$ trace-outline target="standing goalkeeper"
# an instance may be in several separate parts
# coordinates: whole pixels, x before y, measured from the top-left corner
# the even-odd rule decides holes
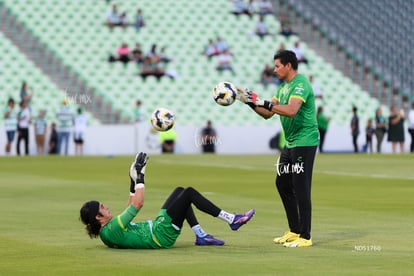
[[[306,247],[312,245],[311,234],[311,187],[313,166],[317,147],[319,143],[319,136],[315,110],[314,94],[311,85],[305,76],[297,73],[298,63],[295,53],[291,51],[281,51],[274,55],[274,74],[283,82],[279,87],[274,97],[269,101],[260,99],[257,94],[247,89],[238,88],[238,99],[249,106],[259,115],[266,119],[279,114],[286,141],[286,146],[281,152],[277,165],[276,185],[285,209],[290,229],[282,236],[274,239],[275,243],[282,244],[286,247]]]

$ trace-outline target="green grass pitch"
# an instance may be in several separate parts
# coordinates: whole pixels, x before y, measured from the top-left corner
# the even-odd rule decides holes
[[[414,268],[414,159],[412,155],[340,155],[328,154],[316,156],[312,191],[313,209],[312,235],[314,247],[288,249],[272,243],[273,238],[287,230],[286,218],[274,184],[276,155],[152,155],[147,169],[145,205],[136,220],[153,219],[174,186],[193,186],[222,208],[231,212],[239,212],[254,208],[257,212],[253,220],[234,233],[224,222],[196,211],[201,224],[206,231],[227,242],[224,247],[195,247],[192,230],[186,225],[174,248],[166,250],[119,250],[106,248],[98,239],[90,240],[79,220],[79,210],[84,201],[95,199],[108,204],[115,215],[126,207],[129,189],[128,168],[134,156],[112,157],[38,157],[0,158],[0,275],[288,275],[412,275]]]

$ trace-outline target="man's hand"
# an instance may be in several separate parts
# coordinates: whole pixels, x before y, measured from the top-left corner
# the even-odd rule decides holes
[[[247,105],[254,110],[256,106],[254,102],[252,101],[250,97],[249,98],[250,93],[255,93],[246,88],[244,88],[237,86],[236,85],[237,93],[236,99]]]
[[[236,86],[237,91],[237,95],[236,99],[250,106],[254,111],[256,107],[262,107],[270,111],[272,111],[273,105],[274,104],[270,101],[260,99],[256,93],[252,91],[247,88],[243,88]]]
[[[248,88],[244,88],[237,86],[236,85],[237,94],[236,99],[242,102],[243,103],[247,104],[248,100],[248,96],[247,94]]]
[[[135,159],[133,163],[131,164],[129,173],[130,177],[130,192],[133,193],[135,192],[135,185],[138,184],[145,184],[144,178],[145,174],[146,165],[149,158],[146,153],[140,152],[141,153],[137,154]]]
[[[273,103],[269,101],[260,99],[255,92],[251,91],[248,91],[247,94],[248,102],[250,102],[254,104],[255,106],[262,107],[270,111],[272,111],[273,105]]]

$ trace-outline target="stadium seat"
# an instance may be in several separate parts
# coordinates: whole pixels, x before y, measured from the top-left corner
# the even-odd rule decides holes
[[[217,1],[176,1],[173,5],[147,0],[139,2],[128,0],[118,2],[119,10],[128,11],[129,19],[133,19],[134,11],[140,6],[143,10],[147,25],[137,33],[133,28],[124,29],[117,28],[110,30],[104,26],[104,17],[109,8],[105,1],[39,1],[5,0],[4,3],[44,43],[72,70],[80,74],[87,84],[108,101],[125,116],[132,116],[133,101],[138,98],[142,100],[147,110],[152,110],[159,106],[170,106],[178,111],[188,124],[203,125],[207,116],[213,121],[222,124],[273,124],[268,121],[244,114],[243,106],[235,105],[230,108],[218,108],[211,99],[211,90],[216,82],[227,80],[252,88],[263,90],[258,81],[264,64],[273,62],[272,57],[279,44],[284,43],[289,49],[299,37],[288,39],[281,36],[267,37],[262,41],[257,37],[248,35],[253,31],[257,18],[237,17],[230,14],[232,3]],[[126,42],[132,48],[137,41],[141,44],[145,53],[154,42],[160,47],[167,46],[167,52],[174,60],[167,68],[178,72],[179,76],[175,81],[166,78],[158,82],[150,76],[144,83],[138,75],[139,69],[131,63],[127,68],[120,64],[108,64],[107,59],[109,55],[115,53],[121,42]],[[327,115],[335,115],[335,107],[343,107],[343,102],[331,94],[337,93],[336,83],[345,83],[342,75],[303,44],[305,52],[311,63],[302,69],[305,75],[318,72],[317,78],[324,86],[324,94],[334,107]],[[233,65],[238,75],[232,76],[228,71],[220,75],[215,69],[217,61],[214,57],[210,62],[201,53],[204,46],[210,38],[215,39],[218,35],[225,39],[231,50],[235,53]],[[280,31],[280,22],[271,17],[266,17],[266,21],[274,33]],[[188,102],[199,108],[190,108]],[[264,92],[268,93],[270,98],[274,91]],[[234,114],[243,114],[242,118]],[[48,9],[47,13],[39,12]],[[342,125],[343,119],[338,119]]]

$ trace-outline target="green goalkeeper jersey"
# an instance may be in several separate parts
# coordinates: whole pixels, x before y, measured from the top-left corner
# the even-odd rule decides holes
[[[104,244],[112,248],[135,249],[148,249],[169,248],[173,246],[181,231],[174,228],[170,218],[165,209],[161,209],[156,219],[134,223],[132,219],[140,212],[131,204],[123,213],[115,217],[100,230],[100,237]]]
[[[279,105],[288,105],[290,98],[295,98],[300,99],[303,103],[296,115],[292,118],[285,116],[280,116],[281,123],[284,131],[287,148],[291,148],[305,146],[317,146],[319,143],[319,135],[316,117],[315,103],[314,94],[311,85],[305,76],[298,74],[289,82],[285,82],[280,85],[274,97],[279,103]]]

